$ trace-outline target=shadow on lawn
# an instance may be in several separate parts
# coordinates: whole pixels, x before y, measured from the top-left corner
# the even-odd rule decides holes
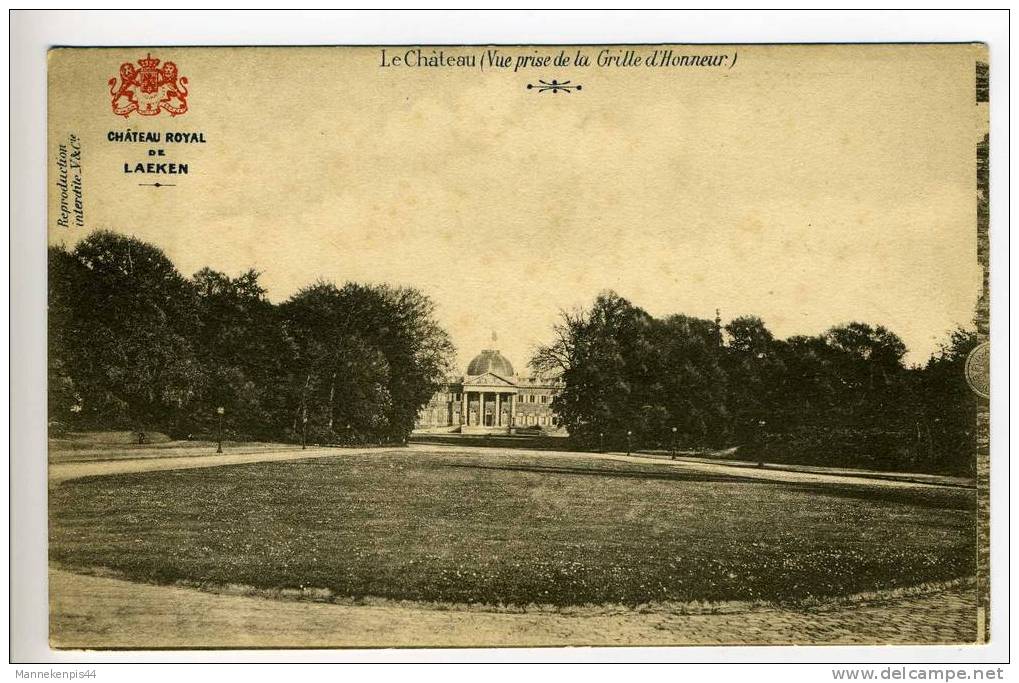
[[[749,483],[756,483],[761,481],[753,478],[723,475],[715,475],[682,471],[662,471],[650,472],[646,470],[630,470],[558,465],[554,466],[534,465],[492,465],[476,463],[469,464],[459,463],[448,463],[441,466],[454,468],[522,472],[544,474],[555,474],[637,479],[646,480],[668,480],[690,482],[718,482],[737,481]]]
[[[786,490],[815,493],[838,497],[878,502],[903,504],[935,509],[956,510],[974,510],[976,506],[975,491],[951,487],[897,487],[852,483],[812,482],[790,482],[735,475],[716,475],[677,470],[667,471],[657,471],[598,468],[574,466],[511,465],[448,463],[441,466],[450,468],[582,476],[704,483],[729,483],[745,485],[781,487]]]

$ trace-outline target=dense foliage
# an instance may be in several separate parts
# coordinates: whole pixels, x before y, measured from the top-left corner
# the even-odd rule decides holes
[[[963,370],[966,354],[977,344],[975,333],[958,328],[924,367],[908,367],[902,362],[907,348],[895,334],[883,327],[854,322],[834,327],[819,335],[776,339],[759,317],[742,316],[721,327],[710,321],[675,314],[659,320],[611,291],[600,295],[589,310],[564,313],[555,328],[555,341],[538,349],[530,364],[537,372],[561,378],[565,388],[552,405],[579,447],[686,448],[738,446],[743,458],[887,469],[969,473],[973,465],[975,398],[966,385]]]
[[[401,441],[413,427],[414,416],[445,375],[452,347],[446,333],[434,322],[432,301],[413,289],[348,284],[341,288],[322,281],[306,288],[279,306],[269,302],[254,270],[234,278],[207,268],[186,279],[159,249],[134,238],[97,231],[70,251],[54,246],[49,252],[49,410],[51,425],[60,428],[155,430],[179,437],[215,435],[218,425],[217,407],[224,408],[224,430],[231,438],[308,440],[321,443]]]
[[[206,268],[187,279],[158,248],[131,237],[97,231],[70,251],[54,246],[49,253],[49,416],[55,429],[118,429],[165,432],[176,437],[212,437],[219,429],[218,407],[224,408],[223,427],[228,438],[345,443],[391,442],[406,439],[417,413],[449,370],[452,343],[434,319],[432,302],[415,289],[315,282],[278,306],[268,301],[255,270],[234,277]],[[776,339],[759,317],[742,316],[721,327],[710,321],[677,314],[658,319],[610,291],[599,296],[590,309],[563,314],[552,343],[538,349],[531,364],[538,373],[560,377],[565,388],[552,404],[578,448],[689,448],[738,446],[743,458],[889,469],[968,473],[973,467],[975,400],[964,381],[963,364],[977,340],[974,332],[957,328],[924,366],[906,367],[903,341],[886,328],[853,321],[817,335]]]

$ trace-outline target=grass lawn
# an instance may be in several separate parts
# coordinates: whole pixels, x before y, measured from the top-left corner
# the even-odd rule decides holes
[[[50,492],[50,558],[68,567],[115,569],[134,579],[155,582],[191,581],[273,588],[324,588],[339,596],[498,604],[640,604],[652,601],[761,600],[788,602],[967,577],[974,575],[974,494],[970,489],[896,488],[859,485],[802,485],[690,473],[665,467],[603,460],[565,459],[511,452],[393,451],[308,460],[95,477],[65,481]]]

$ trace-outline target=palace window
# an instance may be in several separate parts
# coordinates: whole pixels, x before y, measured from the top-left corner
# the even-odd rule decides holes
[[[546,395],[541,395],[541,397],[540,402],[543,404],[547,404],[548,402],[548,396]]]

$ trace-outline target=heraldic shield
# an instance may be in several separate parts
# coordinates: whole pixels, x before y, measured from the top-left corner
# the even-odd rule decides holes
[[[138,60],[139,68],[127,61],[120,66],[119,79],[115,77],[109,80],[110,92],[112,96],[112,109],[115,114],[127,117],[135,111],[144,116],[155,116],[165,109],[172,117],[184,114],[187,110],[187,78],[179,76],[176,64],[168,61],[160,66],[160,60],[147,55],[146,58]]]

